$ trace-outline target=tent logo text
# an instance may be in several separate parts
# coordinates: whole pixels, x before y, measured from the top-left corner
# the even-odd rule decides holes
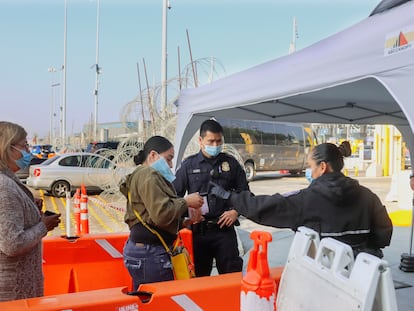
[[[384,56],[388,56],[408,50],[414,48],[414,25],[405,28],[399,31],[391,33],[386,36],[384,48]]]

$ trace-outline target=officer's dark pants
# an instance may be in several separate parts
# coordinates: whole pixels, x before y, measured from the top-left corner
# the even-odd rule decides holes
[[[219,273],[220,274],[242,271],[243,262],[239,255],[236,232],[233,226],[224,230],[220,229],[216,226],[212,228],[193,229],[193,244],[194,258],[196,277],[207,276],[211,274],[213,259],[214,257],[216,261],[216,266]]]

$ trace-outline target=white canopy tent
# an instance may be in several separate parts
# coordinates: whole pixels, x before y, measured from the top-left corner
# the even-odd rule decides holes
[[[414,151],[414,1],[409,1],[398,6],[371,16],[351,27],[298,52],[257,66],[197,88],[183,90],[177,102],[178,114],[175,144],[178,152],[176,159],[180,162],[188,143],[198,129],[203,120],[213,117],[229,117],[250,120],[268,120],[305,123],[360,124],[391,124],[397,126],[401,132],[410,150]]]

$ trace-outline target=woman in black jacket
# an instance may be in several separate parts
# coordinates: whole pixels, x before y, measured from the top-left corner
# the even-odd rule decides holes
[[[390,244],[393,226],[386,210],[377,195],[365,187],[360,185],[358,181],[345,176],[341,173],[344,163],[343,157],[351,155],[350,142],[343,142],[339,147],[330,143],[324,143],[315,147],[308,158],[309,170],[312,181],[307,188],[286,194],[260,195],[255,196],[249,191],[229,193],[214,185],[210,192],[220,197],[227,197],[239,213],[260,224],[281,228],[290,228],[295,230],[300,226],[306,226],[320,233],[320,238],[331,237],[348,244],[352,247],[355,256],[360,252],[367,252],[382,258],[383,256],[381,249]]]

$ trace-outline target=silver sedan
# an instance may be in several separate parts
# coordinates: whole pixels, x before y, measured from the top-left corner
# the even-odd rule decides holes
[[[86,190],[93,191],[103,190],[110,184],[112,184],[121,178],[120,171],[116,169],[115,164],[110,160],[100,155],[96,154],[79,152],[80,153],[69,153],[61,154],[49,159],[38,165],[34,165],[30,166],[29,176],[27,180],[27,185],[32,188],[38,190],[44,190],[51,193],[54,197],[65,197],[67,191],[73,192],[84,183]]]

